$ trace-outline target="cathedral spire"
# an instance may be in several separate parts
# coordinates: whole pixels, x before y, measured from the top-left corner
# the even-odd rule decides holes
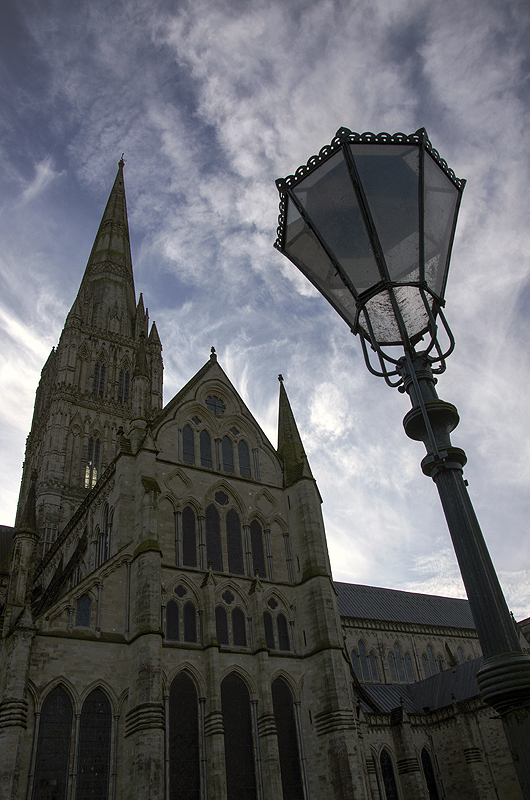
[[[283,382],[283,376],[279,375],[280,386],[279,407],[278,438],[278,454],[283,463],[284,471],[284,486],[289,486],[302,477],[313,478],[302,442]]]
[[[66,321],[72,323],[75,319],[82,324],[130,337],[134,335],[134,328],[136,307],[123,172],[124,162],[122,157],[118,165],[118,171],[105,208],[87,264],[78,295]]]

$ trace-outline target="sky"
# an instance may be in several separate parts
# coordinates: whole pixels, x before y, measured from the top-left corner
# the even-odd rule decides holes
[[[277,440],[278,373],[282,373],[312,469],[320,489],[334,579],[463,598],[465,594],[435,486],[419,470],[424,446],[407,438],[401,423],[410,406],[408,399],[366,371],[359,342],[339,316],[285,257],[273,249],[279,205],[274,179],[288,175],[331,140],[338,129],[411,133],[424,126],[434,146],[466,184],[457,228],[448,283],[446,314],[458,345],[437,385],[440,396],[458,407],[461,419],[452,442],[467,451],[469,490],[510,607],[517,619],[530,616],[529,441],[530,210],[529,139],[530,60],[528,53],[530,6],[517,0],[289,0],[173,0],[93,0],[89,2],[4,0],[0,36],[0,242],[0,524],[13,524],[23,456],[39,374],[74,300],[122,151],[126,160],[125,177],[136,291],[142,291],[163,343],[166,403],[204,363],[215,345],[220,363],[274,445]]]

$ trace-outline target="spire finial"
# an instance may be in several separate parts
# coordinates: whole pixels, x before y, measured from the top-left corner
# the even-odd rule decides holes
[[[283,383],[284,379],[282,374],[279,374],[278,377],[279,382],[282,383]]]
[[[125,163],[124,157],[124,153],[122,153],[120,160],[118,163],[118,166],[121,168],[123,168]]]
[[[211,352],[210,359],[215,361],[217,360],[216,351],[214,346],[211,347]]]

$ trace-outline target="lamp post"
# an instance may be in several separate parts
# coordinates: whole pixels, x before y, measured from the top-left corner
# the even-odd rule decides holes
[[[423,127],[414,134],[358,134],[341,127],[330,144],[289,177],[275,181],[280,194],[280,214],[275,247],[289,258],[310,280],[360,338],[367,369],[410,397],[412,407],[402,422],[408,437],[424,442],[427,453],[421,463],[424,474],[432,478],[437,486],[484,656],[483,665],[477,676],[482,697],[501,717],[524,798],[530,800],[530,656],[523,653],[461,472],[468,458],[462,449],[452,446],[450,435],[460,420],[455,406],[438,398],[435,375],[445,371],[446,359],[454,349],[454,340],[442,310],[456,220],[465,181],[458,178],[432,146]],[[438,338],[439,322],[444,333],[445,345]]]

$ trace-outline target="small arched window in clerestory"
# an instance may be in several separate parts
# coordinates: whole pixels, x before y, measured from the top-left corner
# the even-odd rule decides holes
[[[394,650],[395,660],[397,668],[398,678],[400,682],[405,683],[406,681],[403,660],[401,650],[399,644],[396,642],[394,645]]]
[[[225,435],[222,440],[222,448],[223,470],[229,473],[235,473],[234,466],[233,445],[231,439]]]
[[[425,679],[429,677],[430,677],[430,672],[429,665],[426,654],[422,654],[421,660],[424,677]]]
[[[410,683],[414,682],[414,678],[413,674],[412,663],[409,653],[406,653],[404,657],[404,661],[407,680]]]
[[[363,681],[371,682],[371,676],[367,658],[365,646],[363,641],[359,640],[358,644],[359,654],[359,658],[361,669],[362,677]]]
[[[391,680],[394,684],[398,682],[398,678],[393,654],[388,653],[387,659],[390,672]]]
[[[459,664],[463,664],[465,659],[464,660],[464,656],[463,651],[461,647],[458,647],[457,649],[457,653]]]
[[[234,509],[230,509],[226,516],[226,532],[228,560],[228,571],[235,574],[244,575],[244,563],[242,539],[240,519],[237,513]]]
[[[96,397],[103,397],[104,392],[105,376],[105,371],[106,369],[104,364],[97,363],[94,368],[93,387],[93,395]]]
[[[170,641],[180,641],[179,615],[179,608],[178,603],[171,598],[166,605],[166,639]]]
[[[429,644],[427,647],[427,654],[429,665],[431,675],[435,675],[437,671],[433,652],[432,648]]]
[[[91,612],[92,600],[88,594],[84,594],[77,600],[76,615],[76,627],[90,627],[91,619]]]
[[[245,647],[247,646],[246,623],[245,615],[242,609],[236,606],[232,611],[231,615],[232,621],[232,633],[234,646],[240,646]]]
[[[437,656],[436,661],[437,669],[439,673],[443,672],[444,668],[443,663],[441,656]]]
[[[190,425],[184,425],[182,436],[183,450],[183,461],[188,463],[195,464],[195,459],[194,433]]]
[[[222,606],[218,605],[215,609],[216,631],[216,637],[219,645],[229,645],[229,640],[228,619],[226,609]]]
[[[361,680],[360,662],[358,653],[354,650],[352,650],[351,655],[351,660],[354,672],[358,680]]]
[[[377,665],[377,660],[374,652],[372,650],[369,654],[368,659],[373,682],[379,682],[379,677]]]
[[[251,477],[250,460],[250,455],[248,446],[244,440],[240,440],[238,444],[239,467],[240,475],[244,477]]]
[[[252,552],[253,568],[253,573],[255,576],[257,571],[260,577],[267,578],[263,540],[262,528],[257,520],[253,520],[250,525],[250,531]]]
[[[121,370],[119,374],[118,391],[118,402],[127,406],[129,398],[129,394],[130,376],[128,371]]]
[[[387,750],[383,749],[380,756],[381,771],[386,795],[386,800],[399,800],[399,796],[397,786],[392,760]]]
[[[182,515],[182,539],[183,561],[183,566],[197,567],[196,529],[196,525],[195,514],[193,510],[190,506],[186,506],[183,510]]]
[[[189,600],[184,606],[183,612],[184,624],[184,642],[197,643],[197,617],[195,605]]]
[[[209,468],[213,468],[212,454],[211,439],[209,434],[206,430],[202,430],[200,434],[200,449],[201,465]]]

